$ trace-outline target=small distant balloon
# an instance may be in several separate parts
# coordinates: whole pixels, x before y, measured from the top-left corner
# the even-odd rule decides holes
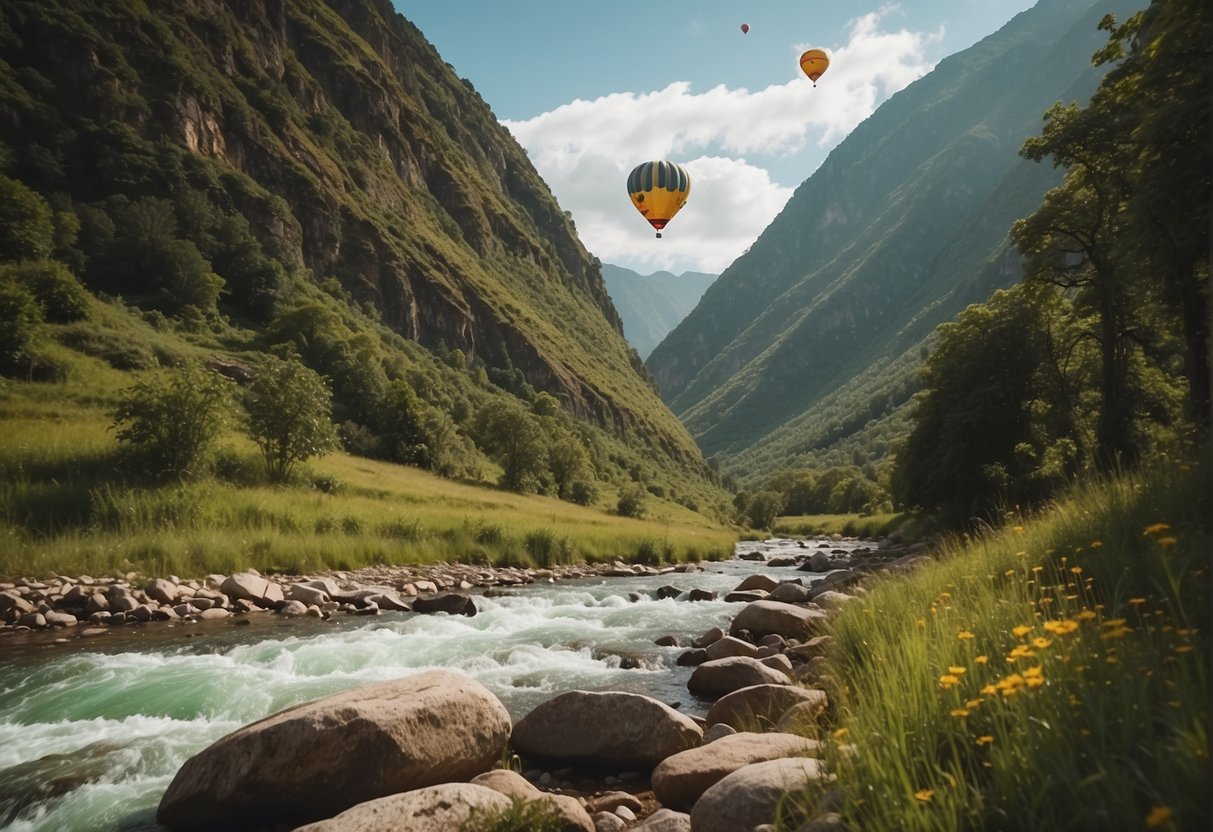
[[[806,51],[801,55],[799,63],[802,70],[816,86],[816,82],[829,66],[829,58],[826,52],[820,49],[811,49]]]
[[[628,176],[627,185],[629,196],[634,206],[657,232],[656,237],[662,237],[661,231],[686,202],[690,188],[690,178],[682,167],[670,161],[649,161],[636,166]]]
[[[740,27],[743,34],[747,34],[750,29],[749,23],[743,23]]]

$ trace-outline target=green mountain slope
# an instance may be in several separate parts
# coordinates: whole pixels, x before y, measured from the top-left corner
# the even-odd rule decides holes
[[[360,368],[336,371],[314,339],[318,303],[342,321],[351,355],[393,353],[384,366],[389,379],[404,376],[409,366],[442,376],[479,370],[501,389],[531,399],[535,390],[552,393],[572,416],[707,485],[709,472],[691,436],[658,398],[623,335],[599,268],[525,154],[474,90],[386,0],[251,0],[244,2],[138,0],[12,0],[0,6],[0,172],[34,190],[80,231],[58,251],[92,290],[167,313],[175,322],[191,303],[174,293],[157,262],[119,263],[122,235],[166,241],[163,249],[192,263],[220,287],[215,309],[198,306],[212,331],[233,326],[232,348],[266,349],[275,338],[295,342],[307,361],[333,378],[342,417],[363,423],[352,378]],[[466,425],[466,407],[413,378],[417,396]],[[306,302],[313,306],[284,323],[284,314]]]
[[[672,408],[685,420],[707,454],[721,454],[741,469],[759,469],[758,459],[786,464],[831,446],[894,410],[913,390],[885,376],[882,367],[903,377],[913,369],[912,355],[935,326],[1019,276],[1018,260],[1007,249],[1006,233],[1011,221],[1030,212],[1058,178],[1050,168],[1021,160],[1016,153],[1026,137],[1038,133],[1044,109],[1057,99],[1087,99],[1101,76],[1088,59],[1105,38],[1095,27],[1104,13],[1130,14],[1137,5],[1129,0],[1045,0],[978,44],[941,62],[932,72],[891,98],[839,145],[744,256],[732,264],[706,293],[698,306],[651,355],[647,363]],[[830,425],[819,422],[827,410],[835,414]]]
[[[609,264],[603,264],[602,271],[607,291],[622,320],[624,334],[642,359],[646,358],[673,328],[690,312],[717,275],[694,272],[686,272],[679,276],[663,271],[643,276],[631,270]]]

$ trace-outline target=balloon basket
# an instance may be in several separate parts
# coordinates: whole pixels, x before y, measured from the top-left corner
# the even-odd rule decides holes
[[[662,236],[661,232],[657,232],[655,236],[659,239],[663,237]]]

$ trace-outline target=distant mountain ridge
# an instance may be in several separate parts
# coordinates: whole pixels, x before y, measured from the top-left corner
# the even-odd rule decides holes
[[[645,276],[626,268],[603,263],[602,271],[607,291],[622,320],[624,335],[644,360],[666,336],[689,313],[718,275],[695,272],[685,272],[678,276],[663,270]]]
[[[932,72],[889,99],[835,149],[819,170],[804,183],[745,255],[730,265],[683,321],[646,361],[665,397],[708,454],[719,454],[745,476],[773,463],[783,467],[836,444],[903,405],[911,394],[912,355],[938,324],[1020,277],[1019,260],[1006,241],[1010,222],[1031,212],[1060,175],[1049,166],[1030,163],[1017,155],[1024,139],[1039,132],[1045,109],[1058,99],[1086,101],[1104,74],[1089,58],[1107,38],[1096,26],[1106,12],[1125,18],[1141,5],[1133,0],[1043,0],[979,43],[942,61]],[[890,379],[879,368],[896,363],[902,378]],[[846,402],[833,398],[846,387]]]

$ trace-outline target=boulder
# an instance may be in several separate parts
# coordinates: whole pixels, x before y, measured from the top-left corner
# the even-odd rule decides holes
[[[282,588],[276,583],[256,574],[249,572],[233,574],[224,580],[220,587],[220,591],[233,601],[242,599],[250,601],[260,606],[272,606],[284,600]]]
[[[779,802],[786,792],[802,789],[825,776],[817,760],[801,757],[772,760],[751,764],[732,772],[707,789],[696,802],[691,812],[692,827],[697,832],[735,832],[773,821]]]
[[[797,606],[776,601],[764,600],[748,604],[740,611],[731,624],[730,633],[736,635],[742,630],[747,630],[756,637],[774,633],[787,638],[806,639],[813,629],[824,621],[826,614],[823,610]]]
[[[753,644],[731,636],[726,636],[706,646],[707,659],[712,660],[737,656],[743,656],[756,657],[757,649]]]
[[[611,812],[599,812],[592,815],[592,820],[594,824],[595,832],[623,832],[627,827],[627,823],[617,815]]]
[[[761,590],[769,592],[776,588],[779,584],[779,581],[766,575],[760,574],[753,574],[746,578],[734,588],[733,592],[739,592],[751,590]]]
[[[278,611],[280,615],[287,617],[300,617],[306,615],[308,607],[305,603],[299,600],[290,600],[285,602]]]
[[[775,723],[774,731],[797,733],[805,732],[819,721],[825,712],[828,704],[828,700],[823,691],[812,690],[811,693],[822,693],[821,697],[817,697],[800,702],[790,707],[780,715]]]
[[[729,593],[724,597],[724,601],[731,603],[751,603],[765,599],[768,595],[767,591],[758,589],[752,589],[750,590],[736,590]]]
[[[225,736],[185,762],[162,797],[156,820],[174,830],[243,829],[328,818],[354,805],[383,796],[474,776],[488,769],[502,756],[510,730],[510,719],[499,699],[477,682],[458,672],[437,670],[348,691],[286,709]]]
[[[723,737],[732,735],[739,732],[731,726],[724,723],[714,723],[705,728],[704,733],[703,744],[705,745]]]
[[[806,571],[810,571],[819,573],[827,571],[830,566],[830,557],[825,551],[817,550],[811,554],[802,567]]]
[[[713,627],[694,640],[690,645],[695,648],[705,648],[725,635],[723,631],[720,627]]]
[[[634,693],[571,691],[546,700],[521,719],[512,731],[511,744],[520,754],[574,761],[581,760],[651,767],[672,754],[699,745],[703,731],[693,720],[655,699]]]
[[[306,606],[322,604],[328,602],[331,598],[330,594],[324,590],[304,583],[293,584],[287,591],[286,595],[287,601],[297,601],[302,603]]]
[[[561,820],[561,832],[594,832],[594,825],[587,811],[575,797],[551,794],[542,791],[516,772],[506,769],[495,769],[471,779],[472,784],[488,787],[508,797],[529,801],[539,800],[549,804]]]
[[[687,601],[715,601],[717,596],[716,592],[697,588],[688,591]]]
[[[701,664],[708,660],[707,653],[704,649],[693,648],[685,651],[676,658],[676,666],[693,666]]]
[[[432,598],[419,598],[413,601],[412,610],[419,613],[435,613],[440,612],[455,615],[475,616],[478,611],[472,599],[468,596],[456,593],[450,593]]]
[[[797,582],[788,582],[779,585],[769,593],[767,600],[794,604],[803,603],[809,600],[811,594],[809,588]]]
[[[723,737],[710,744],[671,756],[654,769],[651,780],[654,793],[659,802],[668,807],[688,807],[695,803],[707,790],[728,775],[754,763],[814,753],[818,747],[817,742],[792,734],[743,732]]]
[[[739,689],[722,697],[713,704],[707,715],[709,725],[723,723],[737,729],[774,724],[788,709],[803,703],[810,703],[818,712],[826,707],[826,695],[824,691],[807,689],[792,685],[764,684]]]
[[[745,687],[764,684],[785,685],[789,683],[788,677],[780,671],[768,667],[757,659],[746,657],[732,657],[705,662],[696,667],[688,682],[688,688],[692,694],[706,698],[716,698]]]
[[[179,591],[177,585],[167,580],[157,578],[149,581],[145,587],[145,592],[148,597],[163,605],[171,605],[177,602]]]
[[[791,660],[786,656],[781,653],[775,652],[765,654],[760,651],[758,658],[766,666],[784,673],[790,680],[795,681],[797,677],[794,672]],[[775,650],[772,648],[764,648],[764,650]]]
[[[655,812],[638,825],[632,828],[632,832],[691,832],[690,816],[664,807]]]
[[[816,594],[813,599],[815,603],[826,609],[833,610],[838,609],[847,603],[856,600],[855,596],[846,594],[832,590],[827,591]]]
[[[388,796],[358,804],[332,818],[298,827],[294,832],[434,832],[448,832],[459,829],[477,811],[505,810],[511,806],[511,800],[504,795],[487,787],[468,783],[446,783]]]

